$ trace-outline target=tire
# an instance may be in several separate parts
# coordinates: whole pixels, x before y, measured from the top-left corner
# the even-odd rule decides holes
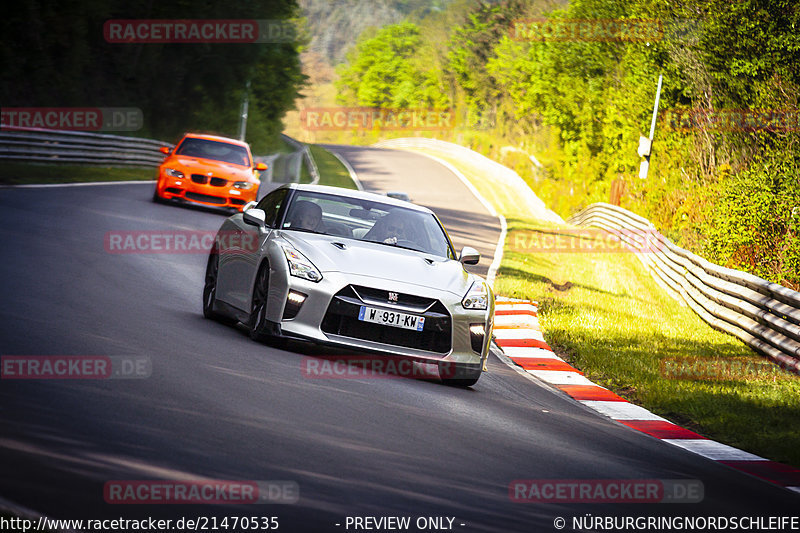
[[[444,361],[439,363],[439,367],[440,379],[444,385],[464,388],[473,386],[477,383],[481,375],[482,371],[480,364],[476,365],[449,363]]]
[[[268,263],[264,262],[260,268],[254,284],[249,327],[249,333],[252,340],[259,342],[265,342],[270,341],[270,344],[281,346],[285,344],[285,340],[275,336],[275,326],[268,321],[266,317],[269,289],[269,275],[270,269]]]
[[[236,320],[214,311],[214,305],[216,301],[216,291],[219,268],[219,253],[215,247],[209,255],[206,272],[203,293],[203,314],[205,318],[214,320],[229,325],[236,324]]]
[[[156,186],[153,193],[152,201],[155,203],[161,204],[165,203],[165,200],[158,195],[158,187]]]

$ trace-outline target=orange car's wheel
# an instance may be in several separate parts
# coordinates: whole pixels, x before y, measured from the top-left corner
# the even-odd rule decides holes
[[[237,322],[236,320],[220,314],[214,310],[214,306],[216,299],[216,291],[219,268],[219,253],[215,247],[210,253],[206,271],[203,295],[203,314],[206,318],[215,320],[229,325]]]
[[[157,185],[155,189],[154,189],[152,201],[155,203],[164,203],[164,199],[159,196],[158,193],[158,189]]]

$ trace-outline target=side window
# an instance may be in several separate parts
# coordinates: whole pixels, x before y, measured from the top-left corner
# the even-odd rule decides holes
[[[263,210],[266,214],[266,223],[268,227],[274,227],[279,213],[288,192],[288,189],[279,189],[272,192],[266,196],[257,204],[257,208]]]

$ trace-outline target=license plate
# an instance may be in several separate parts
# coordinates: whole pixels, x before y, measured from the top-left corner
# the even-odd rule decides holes
[[[420,316],[398,312],[364,306],[360,306],[359,320],[389,326],[418,331],[422,331],[424,326],[425,318]]]

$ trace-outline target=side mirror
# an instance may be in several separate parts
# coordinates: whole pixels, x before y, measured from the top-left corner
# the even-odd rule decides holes
[[[160,152],[166,155],[169,155],[170,151],[169,147],[163,146],[159,148],[159,150]]]
[[[480,259],[480,253],[475,249],[468,246],[464,246],[460,252],[459,261],[463,264],[470,265],[474,265],[478,263]]]
[[[242,208],[242,212],[246,211],[256,206],[258,202],[252,201],[249,202],[247,202]]]
[[[260,209],[252,208],[243,212],[243,219],[245,223],[262,228],[266,226],[266,213]]]
[[[265,164],[260,162],[255,164],[255,170],[259,171],[263,171],[267,170],[268,166]]]

